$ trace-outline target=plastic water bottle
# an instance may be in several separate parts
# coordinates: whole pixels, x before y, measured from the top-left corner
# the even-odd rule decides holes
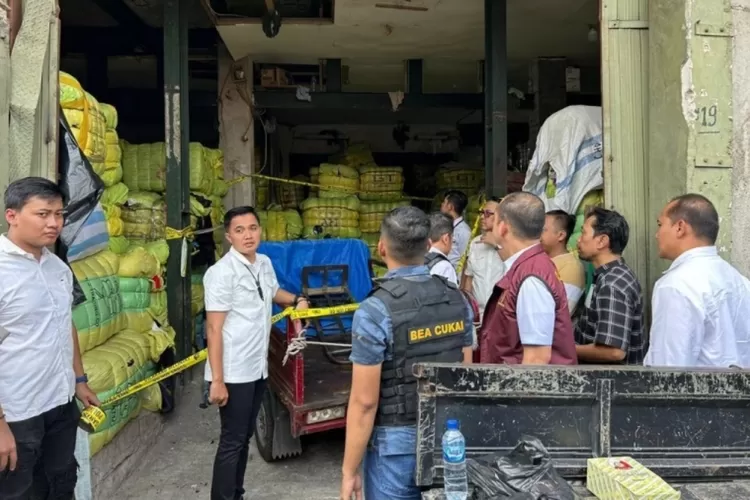
[[[459,424],[458,420],[453,419],[447,421],[447,429],[443,435],[442,442],[444,469],[444,491],[447,500],[466,500],[468,496],[468,490],[466,466],[465,461],[465,440],[459,429]]]

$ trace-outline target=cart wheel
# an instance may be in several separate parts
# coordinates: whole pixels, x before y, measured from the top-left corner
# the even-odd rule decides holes
[[[266,462],[270,462],[299,455],[302,451],[300,439],[291,436],[291,423],[288,410],[279,401],[274,392],[268,389],[265,393],[256,421],[255,432],[256,444],[260,455]]]

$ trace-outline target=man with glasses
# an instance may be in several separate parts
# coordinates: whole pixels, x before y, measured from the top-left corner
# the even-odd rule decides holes
[[[485,307],[497,282],[501,279],[505,272],[505,266],[499,254],[498,247],[493,238],[492,229],[499,200],[497,197],[490,197],[480,211],[482,234],[472,240],[461,282],[461,288],[473,296],[477,303],[479,310],[479,318],[483,316]],[[475,338],[475,350],[477,345]]]

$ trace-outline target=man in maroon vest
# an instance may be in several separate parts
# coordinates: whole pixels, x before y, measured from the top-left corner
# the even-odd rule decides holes
[[[545,222],[545,207],[541,199],[531,193],[517,192],[506,196],[498,206],[493,229],[507,272],[496,285],[484,312],[480,344],[480,359],[482,363],[574,365],[578,362],[565,289],[557,274],[556,267],[540,245],[540,238]]]

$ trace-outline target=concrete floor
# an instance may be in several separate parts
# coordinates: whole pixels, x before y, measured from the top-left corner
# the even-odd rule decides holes
[[[175,414],[171,415],[162,434],[149,457],[124,483],[116,500],[208,500],[213,462],[219,431],[219,421],[217,408],[200,409],[200,380],[188,384],[184,397]],[[246,500],[325,500],[338,499],[341,461],[344,447],[344,432],[333,432],[311,436],[303,441],[303,455],[268,465],[259,455],[252,439],[251,458],[246,469],[245,484]]]

